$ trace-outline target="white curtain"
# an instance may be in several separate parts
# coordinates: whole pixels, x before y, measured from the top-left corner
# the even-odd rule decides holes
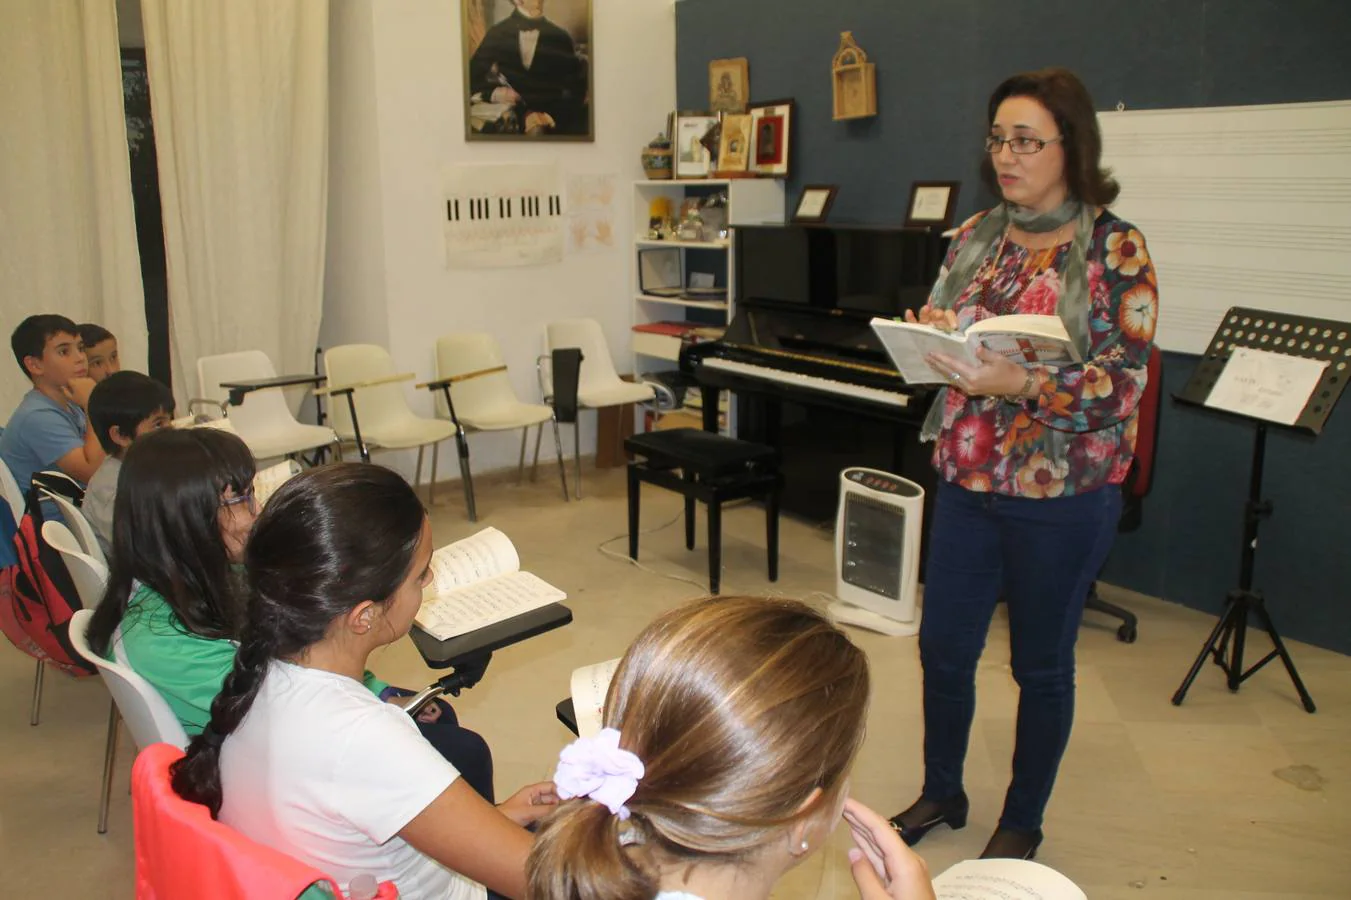
[[[327,194],[328,0],[231,0],[227,2],[141,1],[156,138],[168,268],[172,366],[178,403],[198,394],[196,363],[198,357],[247,349],[263,350],[283,374],[312,371],[322,303]]]
[[[59,313],[76,321],[101,323],[117,336],[124,367],[145,371],[147,335],[130,178],[115,0],[3,0],[0,4],[0,204],[0,325],[4,340],[0,371],[0,425],[28,388],[9,352],[8,335],[23,317],[37,313]]]

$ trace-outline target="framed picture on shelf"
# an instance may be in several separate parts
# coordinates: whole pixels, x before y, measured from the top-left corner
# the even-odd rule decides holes
[[[912,184],[906,219],[905,226],[931,227],[940,230],[945,230],[952,225],[960,183],[953,181],[920,181]]]
[[[639,288],[641,293],[659,297],[669,297],[678,296],[684,291],[681,250],[674,248],[639,249]]]
[[[709,64],[710,92],[710,107],[714,112],[735,113],[745,112],[749,98],[748,62],[746,58],[712,60]]]
[[[547,7],[535,0],[460,0],[463,46],[465,126],[466,140],[594,141],[594,113],[591,98],[593,25],[591,0],[549,0]]]
[[[804,187],[791,221],[798,223],[826,222],[829,211],[838,191],[838,186],[832,185],[809,185]]]
[[[749,167],[749,151],[752,117],[747,114],[723,114],[717,167],[717,173],[746,173]]]
[[[766,103],[752,104],[749,108],[751,119],[751,143],[750,170],[761,176],[788,178],[791,172],[793,100],[781,100]]]
[[[672,132],[675,156],[675,179],[696,179],[709,177],[712,173],[713,160],[712,155],[704,144],[704,139],[719,123],[718,116],[704,112],[675,112],[673,116]]]

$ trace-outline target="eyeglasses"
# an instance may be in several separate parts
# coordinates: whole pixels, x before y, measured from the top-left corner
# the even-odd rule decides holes
[[[1007,144],[1013,153],[1019,155],[1029,155],[1037,153],[1044,149],[1046,145],[1064,140],[1063,136],[1047,139],[1042,139],[1020,136],[1005,138],[990,135],[985,138],[984,145],[985,151],[993,155],[1000,152],[1004,144]]]
[[[255,487],[251,484],[246,490],[232,497],[222,498],[220,505],[223,508],[227,508],[242,504],[247,503],[251,511],[256,512],[256,498]]]

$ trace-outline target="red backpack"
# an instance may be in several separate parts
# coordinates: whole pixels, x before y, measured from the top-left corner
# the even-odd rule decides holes
[[[4,554],[9,564],[0,569],[0,629],[17,648],[37,659],[49,662],[72,676],[94,675],[97,671],[75,651],[69,639],[70,618],[83,606],[60,553],[43,541],[41,530],[44,519],[39,485],[66,495],[81,489],[74,481],[48,472],[34,476],[34,483],[27,491],[23,518],[16,525],[7,504],[0,503],[1,532],[12,531],[12,553]]]

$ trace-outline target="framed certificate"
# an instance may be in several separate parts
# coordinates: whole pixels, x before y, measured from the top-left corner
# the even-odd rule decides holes
[[[932,227],[943,231],[952,225],[960,182],[948,181],[913,182],[905,222],[906,226]]]

